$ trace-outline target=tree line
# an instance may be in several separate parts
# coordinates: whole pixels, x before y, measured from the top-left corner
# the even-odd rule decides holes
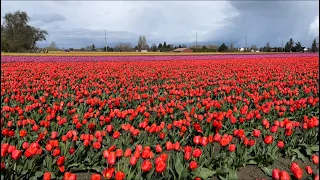
[[[48,35],[47,31],[29,25],[30,18],[26,12],[21,11],[17,11],[13,13],[8,13],[3,17],[4,21],[1,25],[1,51],[8,52],[19,52],[32,51],[40,48],[36,47],[36,43],[40,41],[45,41]],[[149,51],[156,52],[169,52],[175,49],[180,48],[187,48],[185,44],[179,45],[167,44],[167,42],[159,43],[157,46],[154,42],[149,48],[146,37],[140,34],[137,44],[134,48],[130,43],[121,43],[113,47],[108,47],[98,48],[93,44],[89,46],[83,48],[77,49],[73,48],[69,48],[68,51],[93,51],[116,52]],[[246,51],[274,52],[303,52],[305,48],[300,42],[295,42],[291,37],[284,47],[271,47],[269,42],[263,47],[259,48],[258,49],[256,45],[252,45],[250,48],[246,47],[241,50]],[[239,48],[235,48],[232,42],[228,47],[224,42],[219,46],[215,45],[191,46],[187,47],[196,52],[230,52],[239,51]],[[319,48],[315,38],[312,43],[311,48],[307,51],[314,52],[318,52]],[[59,50],[55,42],[53,42],[48,46],[42,49],[45,49],[51,51]]]

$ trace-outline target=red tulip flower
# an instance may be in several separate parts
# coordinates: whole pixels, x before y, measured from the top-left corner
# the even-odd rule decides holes
[[[117,180],[121,180],[125,179],[125,175],[126,176],[124,172],[118,171],[117,173],[116,171],[115,178]]]
[[[166,170],[166,166],[165,162],[161,161],[160,160],[157,164],[156,162],[156,171],[157,173],[161,173],[165,171]]]
[[[264,140],[265,144],[271,144],[273,141],[273,137],[269,135],[265,137]]]
[[[189,168],[192,170],[196,169],[198,166],[197,162],[195,161],[191,161],[189,164]]]
[[[151,161],[147,160],[143,161],[143,162],[141,166],[141,170],[144,172],[148,172],[152,169],[152,165]]]

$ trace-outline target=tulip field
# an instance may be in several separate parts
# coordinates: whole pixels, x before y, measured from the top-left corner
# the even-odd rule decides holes
[[[230,55],[152,56],[1,56],[1,179],[29,179],[98,180],[102,179],[131,180],[151,179],[156,180],[193,180],[218,179],[222,180],[245,179],[264,179],[283,180],[296,179],[319,180],[319,67],[318,54],[292,54]]]

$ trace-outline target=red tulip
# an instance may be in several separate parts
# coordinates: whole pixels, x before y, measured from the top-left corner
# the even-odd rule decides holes
[[[112,125],[107,125],[106,130],[108,133],[111,133],[113,129]]]
[[[109,157],[108,155],[107,161],[109,165],[114,165],[116,161],[116,157],[115,152],[110,152]]]
[[[20,158],[22,153],[21,151],[16,149],[16,151],[15,149],[12,153],[12,159],[16,160]]]
[[[64,165],[65,159],[65,157],[64,156],[60,156],[57,160],[57,165],[59,166]]]
[[[121,180],[125,179],[125,173],[120,171],[118,171],[117,173],[116,171],[115,179],[117,180]]]
[[[173,144],[173,149],[177,151],[180,150],[180,144],[181,143],[177,142]]]
[[[288,172],[284,171],[281,171],[280,174],[280,180],[290,180],[290,176]]]
[[[165,171],[166,170],[166,166],[165,162],[161,161],[157,163],[156,164],[156,171],[157,173],[161,173]]]
[[[303,172],[301,168],[299,167],[298,167],[295,169],[294,170],[292,173],[294,174],[295,178],[300,179],[302,178],[303,174]]]
[[[130,157],[132,153],[131,149],[129,148],[127,148],[124,154],[124,157]]]
[[[27,131],[25,130],[21,130],[19,134],[20,134],[20,137],[25,137],[27,135]]]
[[[75,148],[70,148],[69,151],[70,154],[73,154],[75,152]]]
[[[223,136],[220,141],[220,145],[223,147],[228,145],[230,143],[230,139],[228,137],[224,136]]]
[[[136,145],[135,148],[136,151],[141,152],[142,150],[142,145]]]
[[[98,174],[93,173],[91,176],[90,180],[101,180],[101,176],[102,175]]]
[[[166,150],[168,151],[172,150],[173,146],[173,144],[169,141],[167,142],[166,143]]]
[[[272,174],[272,179],[275,180],[279,180],[280,178],[280,170],[278,169],[273,169]]]
[[[45,172],[43,176],[43,180],[51,180],[51,172]]]
[[[59,148],[55,148],[57,149],[54,149],[52,154],[54,157],[59,156],[61,152]]]
[[[51,133],[51,139],[56,139],[58,136],[58,132],[54,131],[52,132]]]
[[[156,151],[157,153],[161,153],[162,152],[162,148],[161,145],[157,144],[159,145],[156,145]]]
[[[115,168],[113,167],[109,168],[108,169],[106,168],[102,173],[103,177],[107,179],[112,179],[113,175],[115,171]]]
[[[299,168],[299,165],[297,163],[293,162],[292,163],[290,169],[292,173],[296,168]]]
[[[23,150],[24,149],[27,149],[29,145],[28,142],[24,142],[22,145]]]
[[[113,135],[113,138],[116,139],[120,137],[120,132],[119,131],[115,131]]]
[[[229,151],[232,152],[236,150],[236,145],[234,144],[230,144],[228,148]]]
[[[253,134],[254,137],[259,137],[261,133],[260,130],[256,129],[255,129],[252,134]]]
[[[115,153],[116,155],[116,157],[122,157],[123,152],[122,149],[117,149]]]
[[[152,169],[152,165],[151,161],[147,160],[143,161],[143,162],[141,166],[141,170],[144,172],[148,172]]]
[[[76,174],[70,173],[71,172],[66,172],[64,175],[63,180],[77,180],[77,178]]]
[[[280,140],[280,142],[279,140],[277,144],[278,148],[280,148],[280,149],[284,147],[284,142]]]
[[[191,161],[189,164],[189,168],[192,170],[196,169],[198,166],[197,162],[195,161]]]
[[[273,137],[269,135],[264,138],[264,142],[267,144],[271,144],[273,141]]]
[[[312,161],[314,164],[318,164],[319,162],[319,157],[317,155],[313,155],[312,157]]]
[[[201,138],[200,136],[199,136],[194,136],[193,141],[197,146],[200,142]]]
[[[134,164],[135,166],[138,160],[135,156],[132,156],[130,159],[130,165],[134,166]]]
[[[319,180],[319,175],[318,174],[314,176],[314,180]]]
[[[209,142],[207,137],[202,137],[201,140],[200,144],[203,146],[206,146],[208,143]]]
[[[149,158],[150,156],[150,150],[143,150],[142,154],[141,155],[142,158],[145,159]]]
[[[310,166],[306,166],[305,169],[308,174],[311,175],[313,172],[312,168]]]
[[[196,148],[193,152],[193,156],[196,158],[200,157],[202,153],[202,151],[198,148]]]

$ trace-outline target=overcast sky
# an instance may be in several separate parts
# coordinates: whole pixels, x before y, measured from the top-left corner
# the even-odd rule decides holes
[[[247,39],[248,46],[254,44],[259,46],[263,46],[268,42],[273,46],[281,46],[283,38],[284,43],[288,41],[291,37],[296,41],[301,41],[302,45],[310,47],[314,38],[318,38],[319,30],[319,1],[254,1],[151,1],[125,1],[121,2],[111,1],[1,1],[1,14],[2,18],[8,12],[13,12],[17,10],[26,11],[31,19],[31,24],[46,30],[50,33],[47,42],[41,42],[49,45],[51,41],[55,41],[59,47],[83,47],[95,43],[97,47],[104,44],[105,29],[107,29],[107,43],[122,42],[130,42],[135,46],[139,35],[145,35],[149,44],[154,43],[159,43],[165,41],[170,44],[189,43],[195,43],[197,31],[198,42],[224,42],[228,44],[231,42],[238,46],[243,46],[245,41],[245,35]]]

